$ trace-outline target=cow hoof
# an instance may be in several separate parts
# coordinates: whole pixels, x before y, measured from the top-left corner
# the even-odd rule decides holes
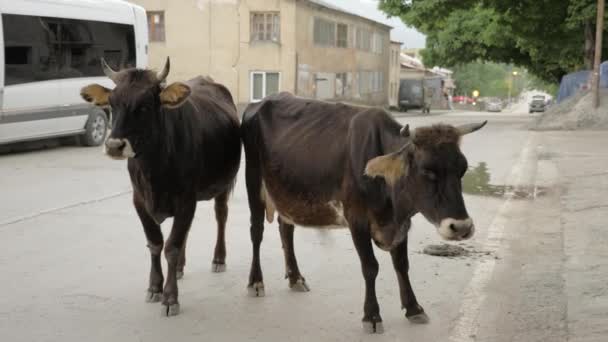
[[[426,324],[430,322],[429,318],[426,313],[423,312],[412,316],[407,317],[407,318],[411,323],[418,324]]]
[[[176,274],[176,279],[180,280],[181,279],[184,277],[184,271],[177,271]]]
[[[162,299],[162,292],[153,292],[149,290],[148,289],[145,300],[148,303],[156,303],[161,301]]]
[[[226,271],[226,264],[224,263],[219,263],[213,262],[212,265],[212,272],[215,273],[221,273]]]
[[[252,285],[248,286],[248,293],[250,297],[264,297],[265,295],[264,285],[263,282],[257,282]]]
[[[175,316],[178,315],[180,311],[180,307],[179,303],[174,303],[176,304],[163,304],[161,312],[161,315],[165,317]]]
[[[380,334],[384,333],[384,330],[382,322],[375,322],[363,321],[362,324],[364,332],[370,334]]]
[[[289,288],[294,291],[299,292],[308,292],[311,290],[310,289],[306,283],[304,278],[300,277],[295,283],[289,283]]]

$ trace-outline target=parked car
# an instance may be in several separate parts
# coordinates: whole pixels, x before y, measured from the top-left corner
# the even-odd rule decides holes
[[[496,98],[489,98],[485,103],[485,110],[489,112],[501,112],[503,107],[502,101],[500,99]]]
[[[534,112],[544,112],[546,109],[546,104],[544,98],[545,97],[539,98],[534,98],[533,96],[533,100],[530,102],[529,107],[529,112],[530,114]]]
[[[465,96],[454,96],[452,99],[453,104],[454,103],[465,104],[473,104],[475,101],[475,99]]]

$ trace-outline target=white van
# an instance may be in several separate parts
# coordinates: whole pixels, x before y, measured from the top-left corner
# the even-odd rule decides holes
[[[146,13],[142,7],[118,0],[0,0],[0,126],[0,144],[62,136],[79,135],[82,145],[95,146],[103,143],[108,124],[108,115],[103,111],[83,101],[79,94],[82,87],[91,83],[99,83],[111,88],[113,84],[103,73],[100,62],[102,56],[114,70],[131,67],[143,68],[147,66],[148,32]]]

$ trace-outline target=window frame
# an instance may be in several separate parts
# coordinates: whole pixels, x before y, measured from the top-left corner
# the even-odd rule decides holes
[[[337,47],[337,24],[334,20],[323,18],[324,17],[315,16],[313,20],[313,45],[323,47]],[[325,42],[317,40],[317,23],[329,24],[333,30],[333,35],[329,34],[327,36],[328,41]],[[319,38],[323,41],[322,33],[323,32],[319,31]],[[322,28],[319,25],[319,30]]]
[[[249,16],[250,20],[250,43],[269,42],[279,44],[281,43],[281,18],[280,11],[251,11]],[[254,22],[254,17],[263,15],[263,19],[262,26],[263,30],[261,32],[258,30],[260,22]],[[276,41],[273,37],[273,32],[276,28]],[[271,29],[272,30],[268,31],[268,27],[269,23],[271,25]],[[262,36],[262,39],[259,39],[260,32]]]
[[[336,74],[335,72],[334,84],[335,82],[334,89],[334,98],[347,98],[348,96],[348,72],[337,72]],[[339,79],[342,82],[341,87],[342,93],[340,94],[339,95],[338,90],[337,83]]]
[[[356,37],[355,39],[356,43],[356,49],[367,52],[372,52],[373,48],[373,31],[366,28],[361,27],[358,26],[355,33]]]
[[[148,37],[150,43],[162,43],[166,42],[166,24],[165,11],[159,10],[154,10],[152,11],[146,11],[146,15],[148,23]],[[155,15],[160,15],[160,24],[153,23],[151,19]],[[157,30],[157,26],[162,26],[162,30]]]
[[[335,46],[339,48],[349,48],[349,25],[348,25],[344,23],[337,22],[335,31],[336,37],[336,44]],[[343,40],[340,39],[340,34],[339,36],[340,28],[341,26],[345,28],[345,36]],[[340,45],[340,42],[343,42],[344,46]]]
[[[262,101],[267,95],[268,97],[267,90],[267,74],[278,74],[278,86],[277,93],[280,92],[282,76],[280,71],[267,71],[255,70],[250,72],[250,103],[256,103]],[[262,97],[259,99],[254,99],[254,75],[262,75]]]

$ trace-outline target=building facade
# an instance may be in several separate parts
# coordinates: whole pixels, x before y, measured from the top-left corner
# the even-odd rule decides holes
[[[172,58],[170,80],[184,80],[200,74],[208,75],[227,86],[240,107],[280,91],[288,91],[301,96],[327,100],[336,100],[371,105],[387,105],[389,97],[390,32],[391,27],[345,11],[319,0],[215,0],[181,1],[159,0],[130,0],[146,8],[148,15],[150,44],[149,49],[150,67],[161,68],[167,55]]]
[[[401,73],[401,49],[402,43],[394,41],[391,41],[390,49],[389,66],[389,80],[388,97],[388,101],[389,107],[395,108],[398,107],[399,82]]]

